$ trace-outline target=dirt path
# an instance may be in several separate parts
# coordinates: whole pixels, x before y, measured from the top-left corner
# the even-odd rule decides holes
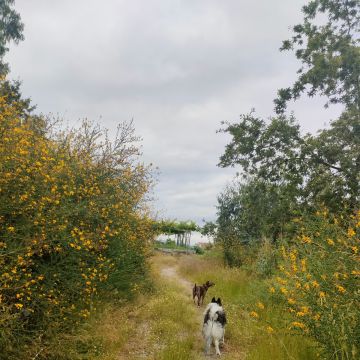
[[[203,312],[204,308],[195,306],[192,297],[192,290],[193,284],[178,272],[179,261],[178,257],[160,254],[155,256],[152,260],[152,271],[156,289],[155,293],[143,299],[127,313],[128,324],[130,328],[129,337],[116,356],[116,360],[135,359],[150,359],[173,360],[192,359],[196,360],[203,359],[203,341],[201,333]]]
[[[222,349],[222,360],[244,360],[245,356],[244,345],[249,338],[248,330],[242,334],[242,328],[247,327],[239,307],[232,306],[226,293],[226,286],[222,288],[210,288],[203,305],[199,307],[194,304],[192,297],[193,280],[205,282],[207,278],[213,280],[220,287],[223,283],[219,280],[230,276],[230,280],[238,279],[239,273],[226,269],[211,260],[203,260],[191,255],[174,256],[155,253],[150,260],[152,280],[154,285],[151,291],[144,293],[131,302],[127,303],[122,306],[114,305],[106,312],[107,316],[101,319],[95,327],[97,333],[103,334],[102,338],[104,342],[103,355],[96,360],[140,360],[144,359],[155,360],[211,360],[218,358],[213,347],[210,356],[204,356],[204,342],[202,334],[203,313],[206,305],[211,297],[221,293],[225,299],[227,308],[231,314],[236,314],[228,327],[226,346]]]
[[[165,266],[160,269],[160,274],[167,282],[174,283],[181,286],[183,293],[178,295],[186,298],[188,304],[192,307],[194,315],[193,320],[194,323],[198,324],[198,330],[195,334],[191,332],[191,335],[197,344],[196,348],[192,353],[193,359],[211,359],[213,356],[206,356],[201,352],[199,352],[199,347],[201,348],[203,345],[203,339],[201,334],[203,318],[204,307],[197,307],[194,303],[192,297],[192,291],[194,284],[184,277],[180,275],[175,264],[171,266]]]
[[[184,278],[179,275],[175,266],[170,266],[172,267],[165,267],[161,269],[160,274],[169,281],[172,281],[182,285],[190,297],[191,295],[193,285],[191,282]]]

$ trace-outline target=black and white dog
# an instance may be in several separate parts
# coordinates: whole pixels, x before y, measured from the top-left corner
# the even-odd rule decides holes
[[[220,341],[224,342],[225,326],[227,322],[226,315],[222,306],[221,300],[219,297],[217,300],[213,298],[210,304],[208,304],[204,313],[203,334],[205,341],[205,354],[209,354],[210,350],[211,344],[214,343],[217,355],[220,355],[219,344]]]

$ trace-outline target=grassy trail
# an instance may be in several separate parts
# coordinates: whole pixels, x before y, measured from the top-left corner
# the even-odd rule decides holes
[[[203,353],[204,342],[201,335],[202,319],[205,306],[214,295],[222,298],[229,322],[226,330],[225,343],[221,358],[225,360],[247,359],[252,360],[272,359],[277,360],[309,360],[318,359],[314,345],[306,338],[279,332],[267,333],[263,324],[251,318],[248,309],[255,305],[260,282],[253,281],[242,270],[225,268],[217,258],[206,258],[193,255],[175,256],[157,254],[150,260],[155,289],[152,293],[139,297],[135,302],[120,306],[112,304],[102,312],[102,316],[94,319],[87,334],[91,338],[97,337],[102,345],[97,350],[96,356],[85,357],[91,360],[146,359],[169,360],[194,360],[215,358],[215,355],[205,357]],[[201,283],[211,279],[216,285],[209,289],[203,307],[199,308],[192,301],[192,290],[193,282]],[[265,321],[274,323],[284,315],[275,308],[264,310]],[[216,353],[212,347],[212,354]]]
[[[182,258],[173,256],[156,254],[151,261],[151,269],[155,287],[155,291],[147,295],[140,296],[135,302],[123,306],[111,305],[102,312],[103,316],[93,320],[90,328],[96,331],[99,341],[102,345],[96,356],[89,358],[93,360],[148,359],[172,360],[180,359],[204,359],[203,352],[203,343],[201,335],[201,323],[203,308],[197,308],[193,303],[191,294],[192,290],[192,283],[179,273],[179,266]]]

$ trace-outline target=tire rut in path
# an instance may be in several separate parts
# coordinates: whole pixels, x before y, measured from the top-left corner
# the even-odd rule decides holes
[[[169,281],[174,282],[182,287],[184,291],[181,295],[185,297],[189,300],[189,306],[194,306],[194,321],[199,325],[199,329],[195,337],[195,341],[202,345],[203,343],[202,333],[203,313],[204,309],[195,305],[192,298],[192,291],[194,284],[182,276],[178,273],[176,265],[172,266],[168,266],[164,267],[159,271],[161,276]],[[214,357],[210,355],[206,356],[201,352],[194,350],[193,355],[195,359],[210,359]]]

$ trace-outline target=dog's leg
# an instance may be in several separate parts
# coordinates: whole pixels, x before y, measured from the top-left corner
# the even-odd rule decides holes
[[[216,354],[220,356],[221,354],[219,348],[219,340],[217,337],[214,341],[215,348],[216,350]]]
[[[224,339],[225,333],[225,328],[223,331],[222,344],[223,347],[225,343]]]
[[[211,342],[211,338],[209,335],[206,339],[205,348],[205,355],[210,355]]]

